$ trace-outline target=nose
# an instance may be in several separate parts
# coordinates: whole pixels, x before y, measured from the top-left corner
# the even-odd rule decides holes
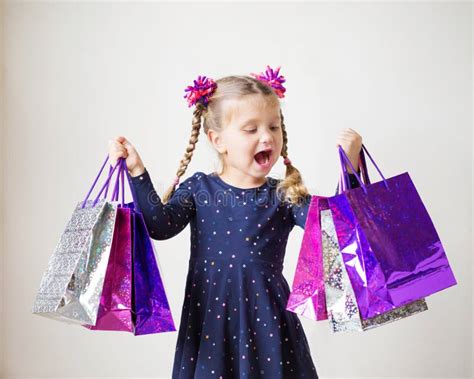
[[[260,137],[260,139],[259,137],[261,143],[264,144],[268,143],[272,141],[272,135],[269,130],[265,129],[261,132]]]

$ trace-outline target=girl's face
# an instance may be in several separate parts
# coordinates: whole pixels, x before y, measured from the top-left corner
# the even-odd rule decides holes
[[[217,151],[221,154],[224,161],[224,174],[238,181],[250,183],[260,181],[266,176],[277,161],[280,155],[283,143],[279,103],[273,103],[261,95],[250,95],[240,99],[230,100],[225,104],[225,114],[227,119],[223,120],[223,130],[219,133],[209,130],[209,137]]]

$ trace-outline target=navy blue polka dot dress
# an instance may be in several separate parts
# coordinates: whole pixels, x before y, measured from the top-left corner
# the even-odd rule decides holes
[[[190,241],[191,245],[190,257],[172,375],[172,379],[211,378],[266,378],[271,379],[286,378],[318,378],[304,331],[296,314],[286,310],[290,288],[282,273],[286,245],[290,231],[296,225],[304,228],[310,198],[309,194],[301,208],[278,201],[276,193],[277,179],[267,177],[266,183],[256,188],[243,189],[227,184],[216,173],[206,174],[198,171],[180,183],[169,202],[163,205],[151,182],[149,173],[146,169],[143,175],[131,178],[132,190],[142,212],[151,238],[158,240],[171,238],[183,230],[189,222],[191,229]],[[358,185],[351,174],[351,186]]]

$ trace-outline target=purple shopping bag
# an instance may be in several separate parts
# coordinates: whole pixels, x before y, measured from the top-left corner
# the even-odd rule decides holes
[[[367,319],[420,299],[457,284],[442,244],[430,217],[408,173],[403,173],[387,179],[383,175],[363,144],[360,161],[366,162],[362,151],[367,153],[383,180],[371,184],[365,166],[362,171],[364,183],[359,176],[343,150],[339,145],[340,162],[343,173],[343,182],[338,195],[327,198],[332,213],[336,232],[345,266],[354,291],[362,318]],[[348,177],[345,163],[349,164],[361,187],[347,190]]]
[[[133,247],[132,261],[133,267],[133,301],[132,303],[135,328],[134,335],[140,335],[176,331],[171,312],[155,256],[153,244],[147,230],[142,214],[136,210],[132,213]],[[133,207],[134,203],[129,205]]]
[[[134,330],[134,335],[140,335],[176,331],[171,311],[158,265],[153,244],[137,201],[127,204],[131,210],[132,236],[132,271],[133,281],[132,302]],[[133,198],[136,199],[130,177],[127,170],[125,169]]]
[[[112,197],[112,201],[118,201],[119,183],[119,176],[122,184],[122,204],[118,204],[113,238],[110,255],[105,276],[96,323],[95,325],[82,325],[91,330],[104,330],[133,332],[134,327],[132,319],[132,251],[131,209],[125,207],[124,198],[124,162],[122,161],[118,172],[114,191]],[[105,195],[107,196],[108,186]]]

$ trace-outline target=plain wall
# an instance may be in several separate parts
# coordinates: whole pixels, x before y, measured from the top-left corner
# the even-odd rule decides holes
[[[327,322],[300,318],[310,343],[313,359],[321,377],[472,377],[472,42],[472,11],[470,2],[374,3],[112,3],[6,2],[4,11],[2,105],[2,181],[1,278],[0,333],[3,355],[2,376],[6,378],[49,377],[170,377],[178,332],[136,337],[124,333],[94,332],[34,315],[30,312],[47,262],[77,202],[83,200],[107,152],[107,141],[118,134],[126,135],[138,149],[160,195],[171,182],[190,136],[192,112],[184,100],[184,90],[199,74],[217,78],[228,75],[264,71],[267,65],[280,66],[288,88],[282,104],[289,141],[289,156],[302,173],[312,194],[333,195],[339,170],[335,140],[340,130],[350,127],[362,135],[364,143],[387,178],[408,171],[434,222],[459,285],[428,297],[429,311],[367,332],[333,335]],[[189,254],[189,227],[168,241],[154,241],[175,322],[179,326]],[[196,171],[212,172],[217,164],[216,156],[203,134],[184,178]],[[284,274],[291,285],[303,232],[295,227],[288,244]],[[269,176],[283,177],[284,167],[280,160]],[[375,169],[368,163],[373,182],[380,179]]]
[[[4,323],[4,311],[3,304],[4,276],[3,272],[4,268],[4,240],[3,236],[4,226],[4,198],[3,194],[4,178],[3,172],[4,152],[3,144],[4,120],[4,50],[3,46],[4,36],[3,30],[4,22],[4,3],[0,1],[0,161],[2,162],[0,165],[0,239],[0,378],[2,374],[4,366],[4,351],[3,346],[4,336],[3,332],[5,328],[1,327]]]

